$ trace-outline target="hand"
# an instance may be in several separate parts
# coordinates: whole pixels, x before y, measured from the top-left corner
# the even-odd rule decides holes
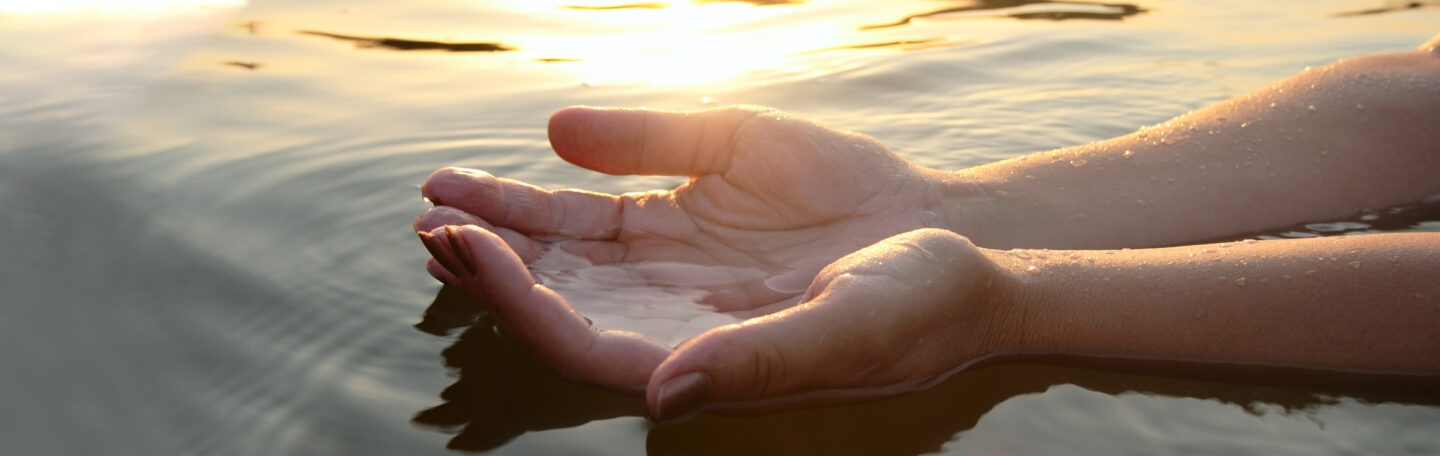
[[[986,357],[1005,353],[1018,346],[1019,327],[1002,299],[1012,295],[1015,286],[994,262],[963,236],[940,229],[921,229],[893,236],[836,260],[820,272],[798,305],[767,316],[712,330],[684,343],[654,371],[647,389],[647,401],[653,417],[670,418],[708,406],[713,409],[783,408],[880,397],[918,390]]]
[[[665,262],[760,270],[764,274],[715,287],[706,301],[721,311],[767,313],[788,307],[822,267],[839,257],[894,234],[933,225],[941,201],[935,172],[911,165],[869,137],[836,131],[773,111],[751,108],[728,108],[691,113],[575,108],[559,111],[550,121],[550,138],[559,156],[582,167],[613,174],[664,174],[692,176],[692,180],[672,191],[608,195],[575,191],[549,191],[475,171],[443,169],[430,176],[421,190],[437,206],[414,223],[436,258],[428,268],[438,279],[487,297],[500,329],[531,347],[546,362],[569,378],[632,390],[661,379],[650,376],[663,359],[683,359],[684,348],[671,357],[669,347],[633,334],[596,331],[557,294],[535,283],[525,267],[550,248],[560,248],[596,264]]]

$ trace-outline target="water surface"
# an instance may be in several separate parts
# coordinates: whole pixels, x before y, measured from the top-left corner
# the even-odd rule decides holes
[[[792,1],[639,3],[568,1],[328,1],[168,7],[108,14],[0,12],[0,287],[1,380],[0,443],[14,454],[447,454],[451,448],[509,454],[921,454],[1327,454],[1440,452],[1440,408],[1404,400],[1025,365],[990,368],[960,375],[929,391],[873,403],[746,418],[705,416],[683,423],[652,426],[639,399],[564,382],[488,329],[471,309],[428,277],[409,220],[426,208],[416,185],[432,170],[448,164],[475,167],[549,188],[576,187],[615,192],[673,186],[675,178],[603,176],[574,169],[550,154],[543,129],[550,111],[575,104],[692,108],[741,103],[768,105],[874,136],[920,164],[952,169],[1123,134],[1338,58],[1410,49],[1439,31],[1440,9],[1361,1],[1148,1],[1125,5],[1009,1]],[[1279,229],[1270,235],[1440,228],[1421,207],[1398,219],[1377,207],[1380,220]]]

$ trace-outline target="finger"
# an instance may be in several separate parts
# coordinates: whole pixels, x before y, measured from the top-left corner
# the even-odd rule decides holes
[[[768,401],[770,406],[823,402],[882,394],[881,390],[868,391],[854,388],[866,380],[875,368],[888,363],[883,350],[874,346],[873,332],[863,324],[863,317],[835,311],[822,300],[815,300],[787,309],[776,314],[712,330],[681,346],[655,370],[647,386],[647,402],[652,417],[661,421],[686,416],[707,407]]]
[[[724,172],[729,166],[737,131],[749,120],[774,111],[763,108],[744,106],[688,112],[665,111],[642,109],[604,109],[577,107],[562,109],[551,116],[548,129],[551,145],[562,158],[581,167],[609,174],[636,174],[694,176]]]
[[[449,225],[461,226],[466,225],[476,225],[489,230],[493,228],[491,224],[478,217],[457,208],[442,205],[433,207],[414,219],[411,227],[418,232],[428,232],[442,226]]]
[[[474,215],[450,206],[437,206],[430,209],[415,219],[411,226],[418,232],[428,232],[440,227],[448,225],[460,226],[467,225],[476,225],[501,237],[522,259],[526,264],[530,264],[541,256],[548,248],[544,243],[510,229],[497,227]]]
[[[589,265],[617,263],[623,260],[626,250],[623,244],[607,241],[576,240],[551,243],[541,242],[510,229],[493,227],[487,222],[470,214],[449,206],[436,206],[416,218],[412,224],[417,233],[425,233],[447,225],[461,226],[466,225],[476,225],[499,236],[527,265],[531,265],[548,252],[556,248],[587,261]],[[437,269],[431,269],[432,275],[446,284],[452,282],[437,274]],[[426,268],[445,268],[438,262],[434,262]]]
[[[473,225],[440,227],[421,236],[436,261],[455,277],[460,287],[473,292],[481,292],[491,298],[495,308],[491,309],[503,330],[532,330],[545,328],[544,322],[554,322],[553,327],[585,331],[565,331],[561,334],[588,333],[589,324],[565,302],[551,293],[536,293],[537,285],[519,257],[496,235]],[[567,345],[566,338],[560,338],[561,345]],[[589,343],[583,339],[578,342]]]
[[[507,179],[500,179],[482,171],[451,167],[438,170],[431,174],[422,185],[422,194],[438,206],[450,206],[489,222],[495,226],[510,229],[526,235],[547,239],[611,239],[618,233],[621,207],[620,199],[613,195],[572,190],[549,191],[527,184]]]
[[[474,225],[459,227],[445,225],[421,236],[439,264],[454,276],[457,286],[490,305],[488,309],[503,333],[529,348],[538,358],[568,378],[623,389],[638,389],[669,351],[650,339],[626,333],[601,332],[593,328],[588,319],[577,312],[557,293],[535,282],[522,261],[498,236]]]
[[[428,273],[433,277],[442,283],[451,285],[459,283],[458,279],[443,266],[443,265],[433,258],[427,260],[426,267]]]

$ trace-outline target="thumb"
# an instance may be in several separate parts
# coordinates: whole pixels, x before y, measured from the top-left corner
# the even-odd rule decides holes
[[[628,174],[693,176],[727,171],[729,165],[736,133],[746,121],[773,110],[748,105],[689,112],[636,109],[608,109],[584,107],[565,108],[553,114],[548,125],[549,138],[556,153],[569,162],[585,168],[609,174],[623,175]]]
[[[819,273],[802,303],[779,312],[712,330],[676,348],[651,374],[646,391],[650,414],[659,421],[684,416],[704,408],[770,408],[856,400],[897,394],[919,388],[986,354],[992,333],[988,326],[998,318],[989,313],[990,272],[981,253],[967,239],[945,230],[923,229],[897,235],[840,258]]]
[[[646,389],[647,403],[652,418],[663,421],[690,415],[704,408],[755,408],[868,397],[881,391],[856,388],[887,381],[874,375],[893,362],[885,353],[890,342],[877,339],[873,329],[856,323],[860,316],[850,315],[853,306],[830,305],[822,297],[779,313],[712,330],[680,346],[652,373]]]

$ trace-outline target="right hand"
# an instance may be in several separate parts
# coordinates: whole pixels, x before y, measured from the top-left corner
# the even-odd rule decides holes
[[[1017,349],[1021,329],[1005,299],[1014,295],[1014,283],[1002,269],[966,238],[946,230],[922,229],[893,236],[838,259],[819,273],[799,305],[761,318],[712,330],[681,345],[654,372],[646,395],[653,416],[667,418],[692,412],[699,408],[728,409],[782,408],[893,395],[926,387],[982,359]]]

